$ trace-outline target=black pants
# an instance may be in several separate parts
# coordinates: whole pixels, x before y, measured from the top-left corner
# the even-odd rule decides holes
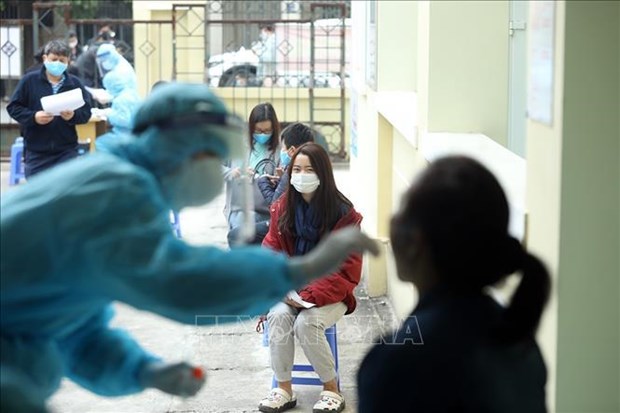
[[[60,152],[55,153],[43,152],[35,152],[25,149],[24,154],[24,164],[25,168],[24,170],[26,179],[27,179],[34,175],[50,168],[56,165],[78,157],[78,146],[76,146]]]
[[[255,233],[254,237],[248,244],[256,245],[260,245],[267,234],[269,229],[269,221],[265,220],[266,221],[260,221],[255,224]],[[235,227],[229,231],[227,236],[229,247],[232,248],[240,245],[237,242],[240,235],[240,227]]]

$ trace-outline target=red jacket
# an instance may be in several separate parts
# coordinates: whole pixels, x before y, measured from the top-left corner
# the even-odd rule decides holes
[[[360,281],[361,274],[362,258],[361,254],[356,253],[350,255],[336,272],[315,280],[299,291],[299,295],[304,300],[315,304],[319,307],[340,302],[344,303],[347,307],[346,315],[355,311],[356,303],[353,291]],[[278,221],[285,207],[285,195],[271,205],[271,218],[268,233],[261,244],[277,251],[282,251],[292,257],[294,251],[294,238],[281,233],[278,228]],[[349,212],[338,221],[332,230],[337,230],[344,227],[354,225],[359,227],[362,220],[361,214],[351,208]]]

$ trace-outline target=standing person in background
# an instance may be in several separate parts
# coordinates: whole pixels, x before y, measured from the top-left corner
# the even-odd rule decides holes
[[[259,58],[259,63],[257,71],[257,78],[262,82],[262,86],[269,87],[273,86],[276,81],[276,61],[277,49],[275,31],[275,27],[272,23],[261,25],[260,34],[260,41],[256,44],[255,49]]]
[[[71,62],[75,62],[83,52],[82,47],[79,43],[79,40],[75,31],[69,31],[67,34],[67,43],[71,50],[70,58]]]
[[[310,309],[288,297],[282,302],[271,308],[267,316],[271,362],[277,385],[259,405],[259,410],[263,412],[281,412],[296,406],[296,398],[292,390],[291,374],[294,362],[295,342],[293,337],[297,337],[306,356],[323,383],[323,390],[313,409],[313,413],[341,412],[345,407],[345,401],[339,390],[335,362],[325,335],[325,329],[333,325],[345,315],[353,312],[357,306],[353,291],[360,281],[362,258],[360,254],[351,254],[339,269],[301,288],[297,294],[310,305]],[[359,227],[363,217],[354,208],[352,204],[336,187],[330,160],[326,151],[317,143],[307,143],[299,148],[292,158],[290,183],[285,194],[273,204],[269,231],[263,242],[263,246],[286,253],[289,257],[302,256],[312,251],[320,241],[333,231],[348,227]]]
[[[109,72],[114,71],[126,77],[126,83],[127,87],[137,88],[137,77],[133,66],[119,53],[114,45],[110,43],[104,43],[98,47],[96,55],[97,57],[97,63],[104,78]]]
[[[228,164],[223,167],[224,178],[226,182],[226,202],[224,210],[229,226],[228,241],[230,246],[236,245],[239,234],[235,229],[241,226],[245,218],[243,208],[244,184],[242,180],[243,174],[252,177],[266,173],[274,174],[279,145],[280,125],[274,107],[269,103],[261,103],[254,107],[249,116],[249,134],[248,139],[250,151],[248,162],[248,170],[242,170],[242,165]],[[269,206],[265,203],[257,185],[253,185],[254,197],[255,202],[254,217],[255,222],[269,220]],[[264,169],[270,165],[272,166],[272,170]]]
[[[99,30],[97,35],[92,39],[89,42],[87,47],[90,47],[91,45],[96,44],[99,38],[106,38],[110,43],[114,44],[115,48],[130,64],[133,64],[133,55],[131,51],[131,48],[126,42],[119,38],[112,25],[108,24],[104,24]]]
[[[135,114],[142,101],[135,86],[131,84],[129,77],[123,72],[114,70],[107,73],[103,79],[103,85],[105,89],[112,97],[111,106],[105,109],[93,109],[93,113],[107,120],[112,129],[108,132],[96,139],[96,150],[105,150],[113,141],[131,133],[133,127]]]
[[[58,40],[52,40],[44,48],[43,61],[44,67],[39,71],[26,74],[20,81],[7,107],[7,113],[20,124],[24,139],[24,153],[25,175],[28,178],[59,163],[78,157],[78,141],[76,125],[87,123],[91,115],[90,95],[86,91],[77,77],[67,73],[70,53],[70,49],[65,42]],[[42,110],[41,97],[71,90],[80,88],[85,104],[76,110],[64,110],[58,117]]]
[[[100,70],[97,64],[97,49],[103,44],[111,42],[110,34],[105,33],[99,36],[98,35],[95,42],[86,47],[84,51],[75,63],[78,70],[80,81],[81,79],[85,86],[96,88],[101,88],[103,75]]]
[[[414,284],[419,294],[419,302],[411,315],[395,335],[385,338],[366,355],[358,374],[359,413],[406,412],[466,412],[541,413],[546,411],[545,401],[546,367],[534,337],[550,290],[550,276],[539,259],[525,251],[519,241],[507,233],[509,210],[503,190],[493,175],[479,163],[466,157],[449,157],[434,161],[404,196],[400,209],[392,218],[390,236],[399,278]],[[484,290],[517,271],[521,273],[521,280],[507,308],[499,304]]]
[[[82,55],[83,51],[76,34],[74,31],[69,31],[67,34],[67,43],[70,49],[70,55],[68,71],[71,74],[75,76],[80,77],[80,72],[77,62],[78,58]]]
[[[109,41],[113,42],[116,36],[116,34],[113,29],[111,25],[106,23],[101,26],[100,27],[98,31],[96,36],[92,38],[88,41],[87,47],[90,48],[93,44],[98,42],[101,37],[105,36]]]

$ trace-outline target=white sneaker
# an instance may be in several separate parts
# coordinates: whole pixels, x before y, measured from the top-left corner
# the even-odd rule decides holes
[[[313,408],[313,413],[339,413],[343,411],[345,407],[345,401],[343,396],[337,393],[325,390],[320,393],[320,399],[316,403]]]
[[[295,394],[291,395],[286,391],[280,388],[275,387],[271,390],[268,396],[259,403],[259,411],[269,413],[279,413],[290,409],[296,406],[297,401]]]

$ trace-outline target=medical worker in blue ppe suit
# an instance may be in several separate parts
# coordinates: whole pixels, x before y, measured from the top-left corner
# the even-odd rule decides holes
[[[123,135],[130,134],[133,127],[135,114],[142,101],[135,86],[130,84],[130,78],[120,71],[113,70],[107,73],[103,79],[103,85],[105,89],[112,97],[111,106],[105,109],[96,109],[95,113],[106,118],[111,127],[110,131],[95,140],[97,150],[107,150],[111,143],[121,138]]]
[[[130,335],[107,325],[112,317],[111,302],[116,300],[188,324],[213,321],[199,314],[257,315],[264,313],[290,291],[333,269],[353,251],[377,251],[377,244],[355,229],[334,232],[306,256],[290,258],[257,246],[226,251],[212,246],[191,246],[172,235],[168,211],[204,204],[219,194],[223,187],[220,162],[231,157],[244,158],[242,123],[230,116],[221,101],[203,84],[167,84],[154,91],[136,113],[134,134],[104,153],[94,153],[59,166],[4,194],[1,200],[0,258],[1,281],[0,300],[1,387],[0,410],[10,412],[45,412],[45,400],[57,390],[63,376],[100,395],[114,396],[135,393],[150,387],[175,395],[194,396],[206,379],[187,363],[166,364],[158,356],[145,352]]]
[[[118,52],[113,44],[105,43],[98,47],[96,58],[100,71],[104,78],[109,72],[114,71],[124,76],[126,80],[127,85],[137,88],[137,77],[134,69],[128,61],[122,56]]]

